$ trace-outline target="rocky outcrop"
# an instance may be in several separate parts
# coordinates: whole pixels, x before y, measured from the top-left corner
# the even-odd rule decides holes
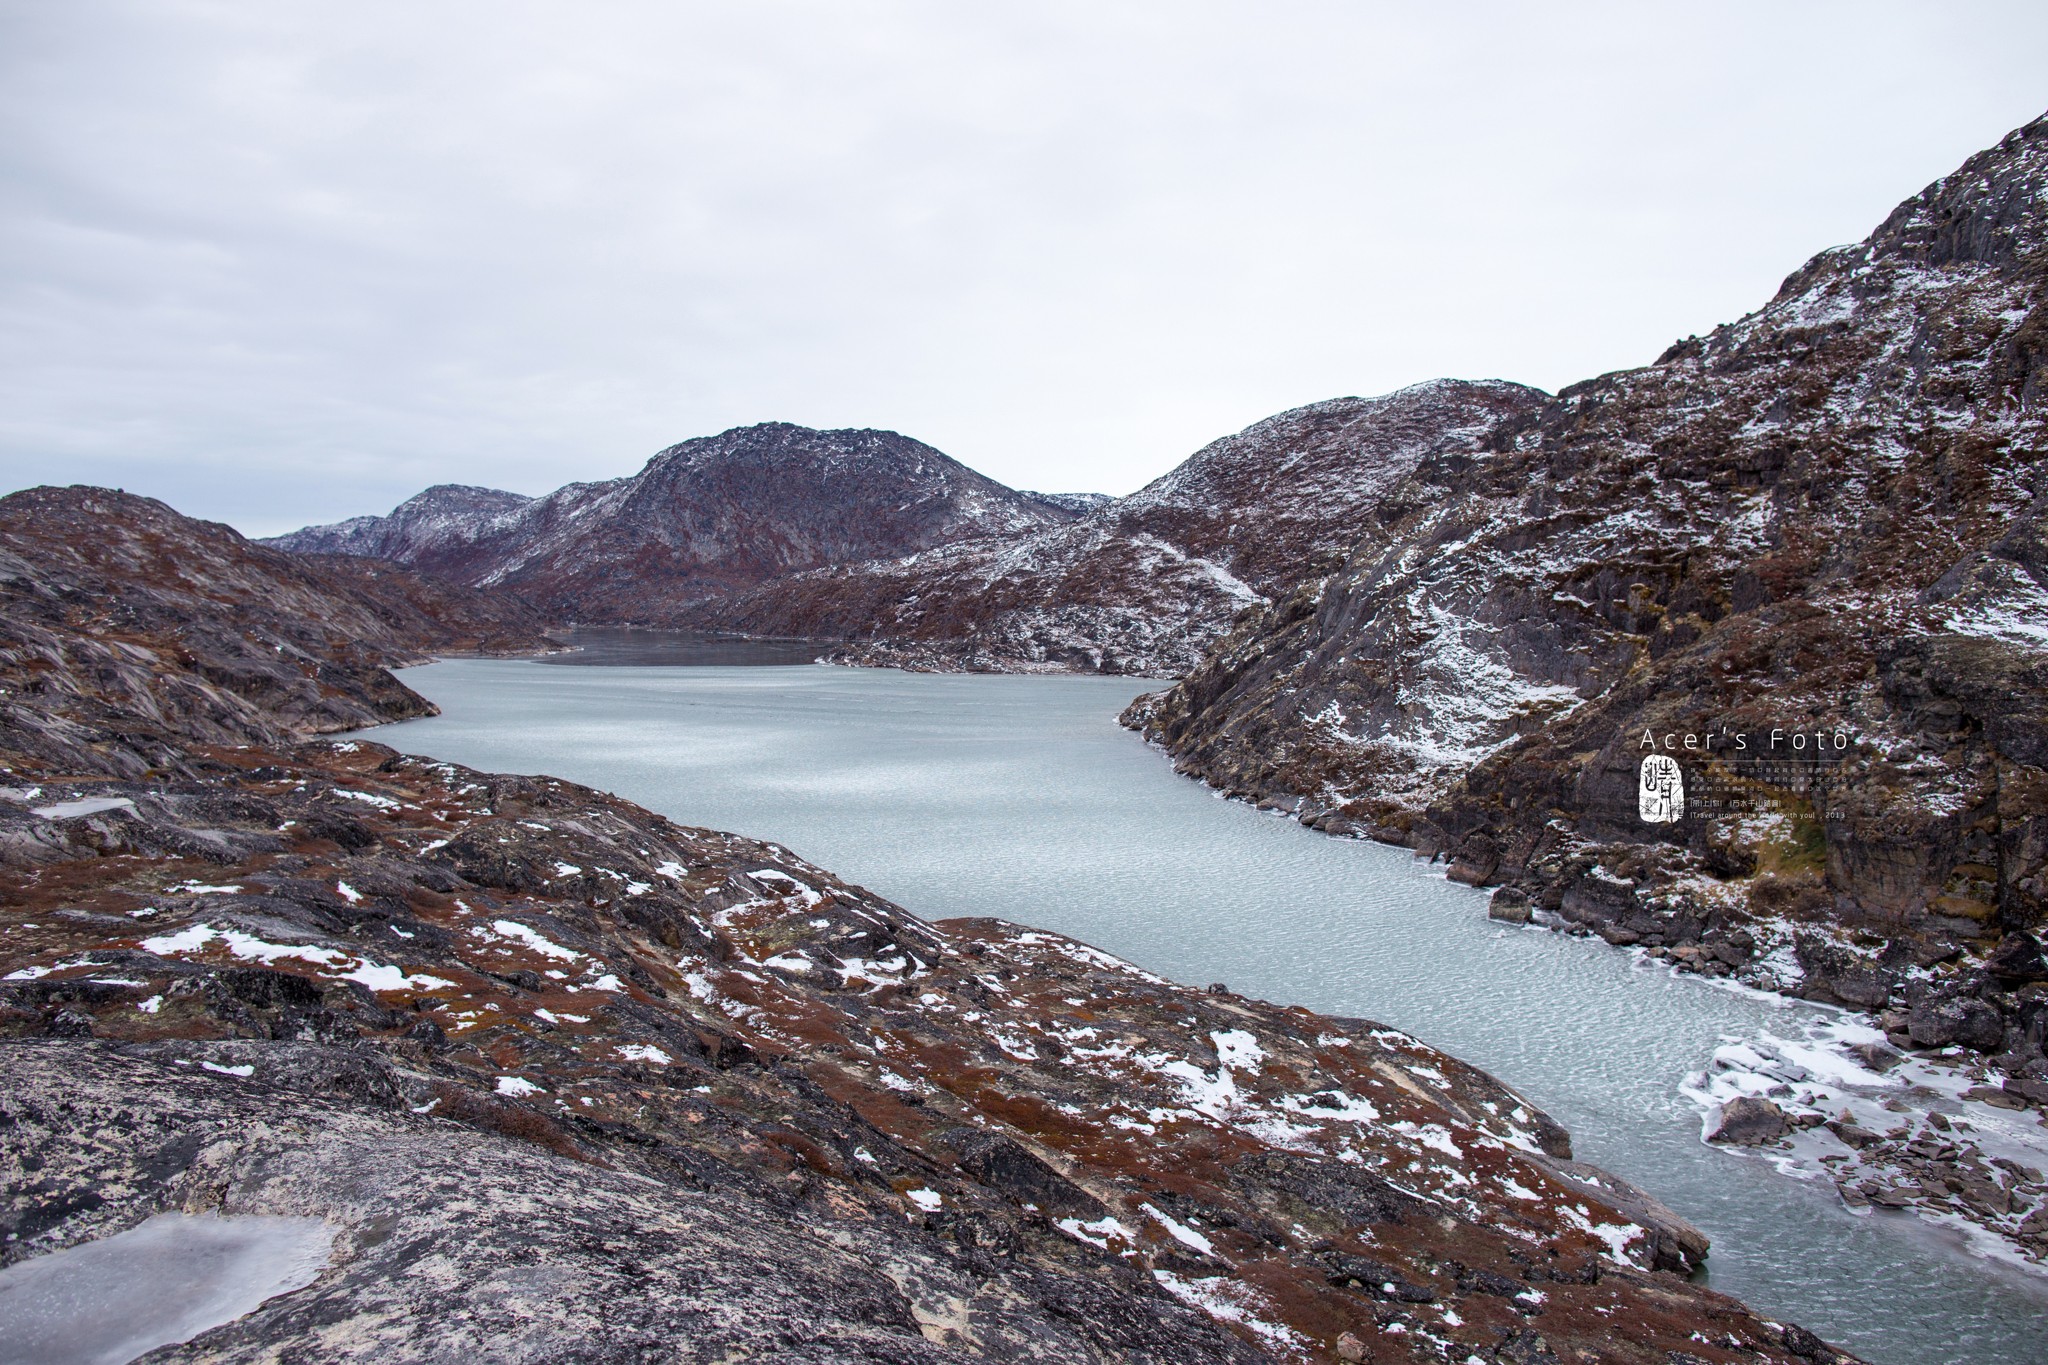
[[[270,743],[432,713],[432,706],[395,680],[386,666],[424,661],[429,651],[504,653],[548,649],[536,616],[509,597],[438,583],[377,559],[296,556],[251,543],[226,526],[185,518],[159,502],[101,488],[36,488],[0,499],[0,750],[16,773],[110,774],[135,778],[154,768],[186,766],[185,744]]]
[[[1741,1040],[1724,1038],[1709,1067],[1688,1077],[1680,1090],[1700,1108],[1707,1141],[1752,1150],[1789,1174],[1831,1182],[1848,1208],[1910,1210],[2000,1259],[2048,1265],[2048,1133],[2029,1111],[2037,1100],[2048,1099],[2048,1085],[2026,1078],[2003,1078],[1962,1049],[1929,1051],[1899,1034],[1899,1048],[1850,1014],[1813,1014],[1788,1031],[1778,1025]]]
[[[1098,493],[1049,493],[1024,490],[1023,496],[1047,504],[1076,515],[1086,515],[1116,500],[1112,496]]]
[[[1022,493],[990,480],[927,445],[892,432],[869,430],[820,431],[784,423],[766,423],[680,443],[657,453],[637,475],[617,480],[571,484],[538,499],[450,485],[428,490],[386,516],[305,529],[269,542],[292,551],[374,552],[467,585],[500,588],[518,595],[553,623],[691,625],[695,608],[712,599],[820,566],[905,554],[968,538],[1019,535],[1072,520],[1077,513],[1052,496]]]
[[[334,1253],[317,1279],[156,1359],[637,1360],[686,1338],[695,1350],[796,1360],[1129,1362],[1570,1358],[1845,1359],[1689,1280],[1706,1240],[1643,1192],[1572,1161],[1566,1133],[1502,1084],[1394,1030],[1169,983],[1067,938],[987,920],[926,923],[774,845],[675,824],[611,796],[550,779],[483,774],[356,740],[217,739],[207,717],[78,674],[76,641],[47,661],[6,660],[11,689],[38,674],[46,696],[93,696],[99,725],[165,760],[131,773],[112,761],[64,775],[51,754],[6,754],[0,815],[0,1264],[107,1236],[162,1210],[318,1216],[334,1231]],[[156,632],[251,631],[291,578],[256,596],[261,557],[240,561],[237,590],[148,600]],[[43,628],[111,649],[93,622]],[[306,718],[271,715],[275,731],[312,728]]]
[[[2048,1076],[2026,968],[2000,978],[1988,961],[2028,963],[2023,939],[2048,913],[2048,521],[2048,408],[2042,404],[2048,292],[2048,121],[2036,121],[1899,207],[1867,241],[1816,256],[1757,314],[1674,346],[1654,365],[1581,383],[1497,428],[1472,460],[1424,466],[1381,496],[1375,521],[1341,565],[1248,615],[1191,676],[1128,715],[1188,772],[1325,829],[1401,842],[1447,862],[1452,878],[1510,889],[1502,904],[1700,970],[1874,1011],[1909,1045],[1975,1048],[2019,1080]]]
[[[354,1248],[318,1285],[192,1348],[253,1353],[320,1341],[329,1358],[451,1359],[488,1324],[504,1267],[564,1254],[567,1267],[533,1283],[531,1358],[602,1307],[624,1276],[646,1285],[605,1359],[634,1359],[629,1343],[709,1312],[736,1343],[860,1329],[889,1343],[823,1359],[1253,1360],[1310,1358],[1346,1330],[1373,1340],[1378,1361],[1483,1352],[1530,1326],[1560,1347],[1601,1343],[1618,1300],[1642,1349],[1675,1350],[1696,1330],[1785,1359],[1772,1329],[1685,1278],[1705,1239],[1623,1183],[1569,1162],[1565,1133],[1500,1084],[1393,1030],[1174,986],[1067,939],[986,920],[926,924],[771,845],[677,826],[602,794],[549,780],[490,776],[352,741],[219,752],[210,782],[53,784],[0,803],[6,933],[0,998],[9,1220],[6,1260],[120,1229],[161,1208],[320,1215]],[[397,1250],[445,1268],[397,1288],[383,1269]],[[1361,1257],[1391,1272],[1361,1280]],[[714,1238],[686,1252],[692,1225]]]
[[[1360,534],[1385,512],[1388,493],[1421,470],[1469,464],[1504,420],[1533,412],[1544,395],[1513,383],[1438,381],[1375,399],[1341,398],[1283,413],[1203,448],[1175,470],[1129,497],[1106,503],[1073,525],[959,543],[897,560],[837,566],[780,580],[705,609],[699,622],[722,629],[855,642],[839,656],[850,662],[942,669],[1103,672],[1173,677],[1192,669],[1236,617],[1339,563]]]
[[[1722,1108],[1709,1141],[1731,1145],[1756,1146],[1776,1140],[1790,1131],[1790,1125],[1783,1111],[1768,1099],[1750,1096],[1743,1096],[1730,1101]]]

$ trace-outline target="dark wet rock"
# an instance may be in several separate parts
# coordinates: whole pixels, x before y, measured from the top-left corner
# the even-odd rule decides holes
[[[1524,1281],[1485,1269],[1457,1265],[1453,1267],[1460,1292],[1510,1298],[1526,1292],[1529,1287]]]
[[[1271,1198],[1279,1206],[1335,1213],[1358,1225],[1397,1224],[1415,1209],[1415,1201],[1385,1179],[1343,1163],[1280,1151],[1265,1151],[1244,1159],[1233,1169],[1236,1177]]]
[[[1985,1053],[1997,1051],[2004,1039],[2005,1027],[1998,1010],[1980,999],[1969,997],[1928,998],[1913,1007],[1909,1018],[1908,1033],[1915,1045],[1930,1048],[1960,1045]]]
[[[1794,1354],[1804,1359],[1824,1358],[1827,1348],[1824,1342],[1806,1329],[1788,1323],[1783,1330],[1784,1345]]]
[[[1503,1365],[1562,1365],[1561,1359],[1553,1350],[1543,1335],[1532,1329],[1521,1329],[1508,1332],[1496,1347],[1493,1358]]]
[[[2002,986],[2009,988],[2035,982],[2048,981],[2048,960],[2044,960],[2040,944],[2032,934],[2016,930],[2005,935],[1984,963],[1985,970]]]
[[[936,1141],[958,1154],[959,1166],[985,1183],[1006,1192],[1022,1203],[1030,1204],[1055,1217],[1071,1217],[1092,1223],[1108,1214],[1106,1206],[1065,1178],[1016,1140],[1005,1135],[970,1129],[957,1129],[940,1135]]]
[[[1770,1100],[1752,1096],[1742,1096],[1723,1105],[1714,1130],[1707,1139],[1711,1142],[1744,1146],[1756,1146],[1769,1143],[1785,1136],[1792,1128],[1783,1110]]]
[[[1497,889],[1489,899],[1488,915],[1491,919],[1517,924],[1529,924],[1533,918],[1532,908],[1526,895],[1516,889],[1503,887]]]

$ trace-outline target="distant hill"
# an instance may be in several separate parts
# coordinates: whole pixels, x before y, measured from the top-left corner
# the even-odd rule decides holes
[[[539,499],[453,485],[430,489],[385,516],[310,528],[267,541],[284,550],[379,554],[473,586],[503,586],[516,592],[553,620],[652,625],[686,624],[694,605],[818,566],[910,553],[966,538],[1017,535],[1070,521],[1077,514],[1056,497],[1022,493],[985,477],[921,442],[885,430],[819,430],[772,422],[681,443],[659,452],[632,478],[569,485]]]

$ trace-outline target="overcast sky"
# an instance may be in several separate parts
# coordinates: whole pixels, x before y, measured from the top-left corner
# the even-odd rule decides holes
[[[2048,5],[1712,4],[1382,6],[1309,0],[1158,4],[429,0],[0,0],[0,485],[83,481],[128,487],[259,534],[379,510],[435,481],[477,482],[528,492],[632,472],[664,444],[760,420],[896,428],[1012,485],[1130,492],[1213,438],[1300,403],[1454,374],[1558,385],[1651,360],[1669,342],[1754,309],[1813,251],[1863,236],[1897,202],[2048,106]]]

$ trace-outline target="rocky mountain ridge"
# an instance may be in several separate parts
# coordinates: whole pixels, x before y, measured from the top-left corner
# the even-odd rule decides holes
[[[311,526],[262,542],[294,553],[351,555],[389,560],[426,573],[459,577],[477,542],[508,530],[534,499],[516,493],[468,485],[445,484],[432,486],[398,505],[391,513],[381,516],[362,516],[329,525]]]
[[[2035,121],[1899,207],[1866,242],[1817,255],[1758,313],[1675,346],[1653,365],[1581,383],[1502,425],[1469,465],[1424,470],[1395,490],[1343,565],[1248,615],[1188,678],[1128,714],[1190,774],[1329,830],[1401,843],[1448,862],[1453,878],[1495,887],[1500,916],[1545,919],[1698,970],[1872,1012],[1898,1047],[1978,1059],[1999,1102],[2024,1107],[2048,1100],[2048,977],[2036,937],[2048,908],[2048,200],[2048,121]]]
[[[680,443],[656,454],[639,473],[624,479],[567,485],[539,499],[449,485],[429,490],[385,516],[304,529],[266,542],[286,550],[375,553],[469,586],[500,588],[520,596],[553,623],[686,625],[703,602],[818,566],[913,552],[967,538],[1018,535],[1071,520],[1077,513],[1056,497],[1017,492],[919,442],[892,432],[865,430],[820,431],[784,423],[766,423]]]
[[[313,1282],[152,1359],[627,1360],[675,1349],[796,1361],[1402,1361],[1827,1362],[1846,1356],[1685,1279],[1705,1240],[1644,1192],[1571,1160],[1568,1135],[1500,1083],[1394,1030],[1174,985],[1065,938],[991,921],[924,922],[771,844],[677,825],[611,796],[550,779],[483,774],[360,741],[303,738],[336,718],[287,685],[254,701],[224,686],[266,649],[311,666],[329,648],[336,707],[382,697],[344,631],[286,638],[277,603],[345,605],[302,564],[144,502],[68,489],[34,496],[95,518],[97,541],[74,558],[70,531],[8,542],[17,562],[0,618],[41,649],[0,654],[15,723],[0,739],[0,1153],[6,1265],[114,1233],[158,1212],[310,1215],[332,1230],[329,1257]],[[95,593],[141,602],[131,616],[67,615],[51,600],[90,571]],[[445,624],[385,622],[389,648],[419,647]],[[144,648],[148,688],[105,663]],[[218,712],[164,698],[219,693]]]
[[[1017,536],[966,541],[900,559],[831,567],[775,581],[704,610],[697,619],[708,626],[750,633],[852,641],[842,656],[851,662],[1001,671],[1091,671],[1173,677],[1195,667],[1238,614],[1337,564],[1389,491],[1419,469],[1470,462],[1505,419],[1534,410],[1544,395],[1523,386],[1497,382],[1435,381],[1375,399],[1341,398],[1282,413],[1209,445],[1139,492],[1103,505],[1078,522]]]

